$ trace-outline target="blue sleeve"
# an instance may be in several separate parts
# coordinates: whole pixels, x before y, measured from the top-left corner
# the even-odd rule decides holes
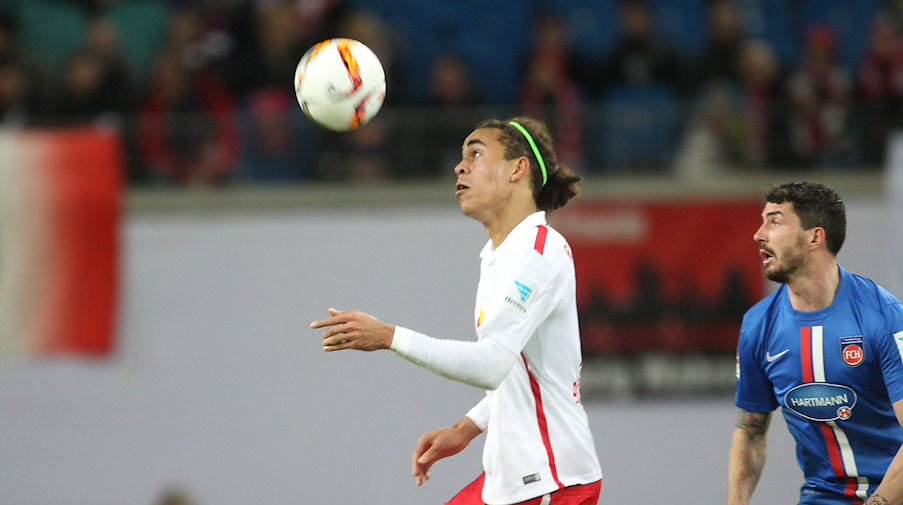
[[[903,399],[903,306],[898,300],[885,306],[886,331],[876,341],[882,372],[889,397],[892,403]]]
[[[762,352],[763,344],[762,325],[749,322],[755,318],[749,312],[744,318],[740,334],[737,355],[737,388],[735,402],[736,406],[744,410],[752,412],[770,412],[776,409],[779,405],[775,396],[773,387],[761,365],[763,361]]]

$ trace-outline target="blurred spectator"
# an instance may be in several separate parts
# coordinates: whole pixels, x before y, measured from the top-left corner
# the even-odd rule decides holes
[[[903,125],[903,38],[896,23],[886,14],[882,13],[875,19],[870,41],[870,45],[859,70],[859,83],[864,100],[864,113],[865,123],[862,138],[863,156],[868,163],[883,163],[885,155],[885,144],[890,131]]]
[[[253,25],[246,33],[251,38],[228,65],[226,79],[240,96],[242,143],[242,161],[239,176],[259,181],[298,179],[304,173],[298,136],[298,122],[294,120],[300,112],[293,92],[292,81],[296,65],[309,44],[313,42],[300,29],[295,5],[285,2],[259,2],[254,11],[249,3],[243,14],[251,18]]]
[[[201,7],[187,7],[173,13],[163,48],[159,54],[176,58],[185,67],[191,69],[214,69],[219,72],[218,66],[232,53],[234,41],[227,29],[230,3],[222,4],[210,3],[210,7],[206,9]]]
[[[12,62],[0,62],[0,127],[25,127],[31,118],[31,111],[27,101],[27,80],[24,71],[16,64]]]
[[[233,61],[227,65],[228,71],[227,79],[233,89],[242,95],[250,93],[257,89],[273,87],[290,88],[296,65],[306,50],[319,40],[319,31],[303,28],[295,6],[289,2],[259,2],[256,10],[247,9],[244,14],[250,17],[252,26],[247,29],[246,40],[240,42],[241,46]]]
[[[475,83],[468,63],[460,55],[448,52],[437,55],[430,66],[430,76],[428,92],[430,112],[426,115],[442,120],[424,120],[422,127],[416,129],[416,139],[412,139],[412,149],[416,149],[418,168],[424,171],[451,168],[460,160],[461,154],[460,146],[461,134],[474,126],[479,121],[473,109],[483,103],[482,96]]]
[[[305,119],[289,86],[283,88],[269,87],[252,91],[245,99],[245,103],[242,108],[242,140],[241,144],[242,160],[239,177],[257,182],[296,181],[310,179],[316,166],[316,155],[311,154],[311,142],[315,136],[303,131],[303,127],[316,128]]]
[[[692,113],[683,134],[683,138],[675,159],[675,170],[677,175],[684,178],[704,178],[723,173],[743,159],[744,117],[738,103],[738,94],[736,89],[725,83],[717,83],[706,86],[697,103],[697,110]]]
[[[653,85],[664,85],[676,92],[680,90],[684,72],[680,56],[673,45],[659,37],[656,32],[654,20],[649,6],[645,0],[622,0],[620,8],[621,38],[604,68],[605,73],[601,80],[603,87],[608,88],[623,86],[634,87]]]
[[[225,182],[234,169],[238,153],[234,98],[222,84],[217,74],[208,70],[193,70],[173,55],[165,55],[158,60],[153,73],[150,92],[142,107],[139,128],[139,142],[151,177],[164,182],[192,185],[208,185]]]
[[[133,109],[133,101],[130,69],[126,59],[122,56],[118,39],[114,25],[104,18],[96,18],[89,23],[87,30],[85,47],[73,55],[65,64],[56,97],[56,103],[53,111],[59,121],[65,124],[120,122],[123,114],[131,113]]]
[[[480,104],[482,100],[475,84],[468,64],[459,55],[452,53],[443,53],[435,57],[430,68],[429,102],[430,106],[442,108],[452,112],[457,108],[474,106]]]
[[[576,82],[570,73],[570,42],[566,24],[557,16],[544,16],[539,18],[534,28],[533,46],[527,56],[525,73],[520,94],[520,104],[524,113],[541,118],[548,123],[556,140],[559,159],[563,164],[572,166],[581,165],[583,157],[582,140],[581,96]]]
[[[157,505],[193,505],[196,503],[192,498],[188,491],[177,487],[173,487],[164,491],[157,502]]]
[[[745,37],[739,10],[734,0],[713,0],[708,7],[709,38],[705,47],[692,72],[692,80],[697,87],[695,91],[701,91],[710,84],[725,82],[736,86],[739,82],[739,71],[736,63],[738,59]]]
[[[392,153],[393,131],[388,121],[385,110],[360,129],[332,137],[334,148],[348,156],[343,171],[345,180],[356,182],[371,182],[409,174],[403,172],[401,166],[390,159]],[[374,13],[358,10],[354,10],[345,13],[338,23],[337,32],[338,36],[358,40],[370,48],[381,61],[388,81],[391,82],[386,93],[386,101],[383,108],[392,103],[394,94],[401,92],[395,78],[401,73],[396,70],[396,58],[394,41],[391,37],[391,33],[380,18]]]
[[[49,110],[49,78],[45,65],[41,64],[35,55],[31,54],[21,43],[19,25],[11,14],[0,7],[0,70],[0,81],[0,124],[24,126],[33,124]]]
[[[388,27],[377,13],[369,11],[352,9],[342,12],[341,17],[337,20],[336,33],[338,37],[345,37],[360,41],[371,49],[379,59],[384,69],[387,80],[388,88],[385,100],[388,105],[400,105],[410,103],[410,97],[408,93],[404,73],[399,60],[397,34]]]
[[[788,94],[790,109],[790,143],[794,163],[808,166],[818,165],[825,166],[835,165],[850,154],[850,142],[848,128],[848,119],[851,103],[851,78],[840,62],[838,42],[836,35],[830,27],[823,25],[815,25],[810,28],[807,34],[805,51],[802,63],[791,74],[788,83]]]
[[[295,23],[296,29],[313,43],[328,37],[334,22],[334,18],[341,10],[343,0],[252,0],[257,9],[262,12],[284,5],[291,6],[294,12],[291,16]]]
[[[784,166],[787,160],[787,140],[786,121],[784,113],[783,79],[782,72],[773,48],[766,42],[759,40],[750,40],[745,43],[740,53],[741,99],[744,120],[742,139],[741,164],[756,166]]]

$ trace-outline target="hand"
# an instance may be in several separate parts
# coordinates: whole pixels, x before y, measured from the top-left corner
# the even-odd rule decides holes
[[[324,333],[322,345],[324,351],[329,352],[347,349],[353,349],[365,351],[371,351],[390,348],[395,330],[394,326],[383,323],[371,315],[357,311],[339,311],[331,308],[327,310],[331,317],[313,322],[309,326],[314,329],[327,328]]]
[[[479,435],[481,431],[470,419],[466,417],[452,427],[431,431],[421,436],[415,448],[412,459],[412,471],[417,485],[422,486],[430,477],[430,468],[437,461],[457,454],[467,447],[472,439]]]

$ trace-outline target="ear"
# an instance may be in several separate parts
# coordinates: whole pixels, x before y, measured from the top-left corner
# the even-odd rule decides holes
[[[812,251],[821,247],[826,247],[826,233],[823,227],[816,227],[810,230],[811,234],[809,241],[809,246]]]
[[[510,176],[509,181],[514,184],[524,178],[528,178],[530,173],[530,163],[524,155],[514,160],[515,163]]]

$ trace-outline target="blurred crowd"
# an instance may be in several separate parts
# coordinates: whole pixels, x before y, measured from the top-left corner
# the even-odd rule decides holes
[[[547,119],[557,137],[560,160],[587,174],[641,171],[697,176],[741,170],[881,168],[888,133],[903,123],[903,40],[897,1],[846,2],[864,21],[851,35],[829,19],[788,8],[808,3],[765,0],[606,0],[593,3],[610,8],[613,26],[597,28],[599,43],[575,35],[585,28],[578,2],[493,1],[503,9],[487,23],[479,6],[410,1],[295,0],[0,0],[0,128],[61,128],[83,125],[114,129],[122,134],[132,184],[215,185],[238,181],[375,180],[448,176],[467,130],[486,114],[528,113]],[[352,37],[370,46],[385,65],[389,89],[384,109],[370,125],[349,134],[328,133],[308,122],[295,102],[291,81],[299,57],[316,41],[335,36]],[[750,5],[779,7],[788,19],[794,53],[752,29]],[[667,34],[668,7],[681,9],[688,4],[699,8],[680,15],[700,18],[692,36],[701,42],[691,51]],[[824,8],[843,6],[844,2],[823,2]],[[429,3],[437,13],[421,15]]]

